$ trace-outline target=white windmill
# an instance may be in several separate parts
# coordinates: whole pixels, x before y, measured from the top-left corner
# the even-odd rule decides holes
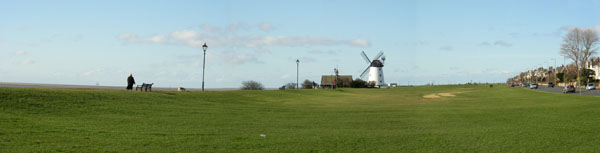
[[[383,62],[385,62],[385,57],[383,56],[383,52],[381,51],[375,56],[373,60],[370,60],[367,56],[363,50],[361,53],[362,56],[369,65],[368,66],[362,73],[360,76],[362,79],[367,73],[367,71],[369,71],[368,82],[374,82],[376,86],[381,87],[381,86],[385,86],[384,77],[382,68],[384,67]],[[379,60],[381,57],[381,61]]]

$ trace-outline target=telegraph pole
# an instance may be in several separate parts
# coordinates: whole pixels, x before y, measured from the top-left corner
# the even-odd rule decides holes
[[[299,59],[296,60],[297,66],[297,85],[296,89],[299,89],[299,61],[300,63]]]

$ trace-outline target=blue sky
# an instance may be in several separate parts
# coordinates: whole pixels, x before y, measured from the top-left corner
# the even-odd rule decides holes
[[[564,63],[558,52],[562,37],[569,27],[600,28],[600,2],[594,1],[441,1],[267,1],[107,1],[0,1],[0,82],[18,82],[99,85],[124,85],[128,75],[132,72],[138,83],[151,82],[163,87],[200,87],[202,76],[202,43],[207,42],[206,88],[240,87],[242,81],[253,80],[261,82],[267,87],[274,88],[296,80],[296,59],[300,59],[300,79],[320,81],[320,75],[333,74],[333,68],[338,67],[341,73],[357,77],[367,66],[359,54],[363,49],[370,57],[383,50],[387,58],[384,69],[385,81],[403,84],[422,84],[433,82],[437,84],[462,83],[469,81],[488,82],[500,82],[522,71],[537,67]]]

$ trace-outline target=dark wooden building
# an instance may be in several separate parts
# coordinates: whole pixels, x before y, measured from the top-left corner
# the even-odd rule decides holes
[[[321,88],[332,88],[336,83],[336,76],[334,75],[322,75],[321,82]],[[338,75],[337,78],[337,87],[350,87],[352,80],[352,75]]]

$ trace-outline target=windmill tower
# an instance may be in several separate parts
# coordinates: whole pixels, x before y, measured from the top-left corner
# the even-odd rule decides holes
[[[361,54],[362,56],[369,65],[368,66],[362,73],[360,76],[362,79],[367,74],[367,70],[369,73],[368,80],[369,84],[370,82],[374,82],[376,86],[381,87],[381,86],[385,86],[384,77],[382,68],[384,66],[382,61],[385,61],[385,57],[383,57],[383,52],[381,51],[375,56],[373,60],[369,59],[364,51],[362,51]],[[378,59],[382,58],[381,59],[381,60]]]

